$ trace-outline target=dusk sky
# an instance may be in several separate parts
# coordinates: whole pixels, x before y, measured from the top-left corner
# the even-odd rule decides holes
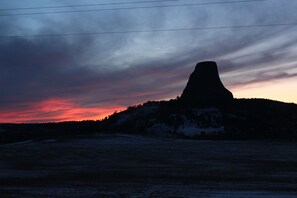
[[[197,62],[208,60],[217,61],[222,82],[237,98],[264,98],[297,103],[297,0],[291,0],[171,0],[156,1],[142,0],[0,0],[0,122],[45,122],[100,119],[116,111],[123,110],[128,106],[142,103],[151,100],[168,100],[181,94]]]

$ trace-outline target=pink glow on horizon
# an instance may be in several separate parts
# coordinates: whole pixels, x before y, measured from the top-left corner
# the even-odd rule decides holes
[[[296,93],[297,85],[297,79],[296,77],[294,78],[287,79],[273,80],[265,82],[252,83],[245,85],[235,86],[232,88],[230,90],[236,98],[262,98],[275,100],[285,102],[293,103],[297,103],[297,91]]]
[[[30,123],[73,121],[92,120],[98,120],[102,119],[116,111],[126,110],[127,106],[113,105],[110,102],[109,104],[87,107],[67,99],[55,98],[48,98],[48,99],[34,103],[20,104],[13,108],[3,107],[0,111],[0,123]],[[240,85],[231,87],[227,87],[233,94],[235,98],[263,98],[287,102],[292,102],[297,103],[297,92],[296,94],[297,77],[286,79],[274,80],[263,82],[258,82]],[[117,105],[117,103],[134,105],[141,104],[149,100],[158,100],[175,98],[172,90],[167,93],[165,91],[171,88],[167,88],[166,90],[150,90],[142,92],[135,92],[126,96],[116,97],[112,95],[108,96],[108,98],[113,98],[112,102]],[[163,98],[158,99],[159,95]]]
[[[0,111],[0,123],[25,123],[48,122],[76,121],[89,120],[100,120],[116,111],[123,111],[126,107],[115,106],[105,107],[89,107],[91,108],[82,107],[78,104],[68,100],[55,98],[51,98],[37,103],[31,104],[27,108],[23,110],[11,110],[13,111],[8,110]]]

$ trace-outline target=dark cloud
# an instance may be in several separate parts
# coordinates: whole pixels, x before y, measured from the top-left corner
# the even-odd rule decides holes
[[[0,113],[11,119],[19,113],[19,120],[28,121],[57,121],[87,117],[92,117],[96,114],[105,114],[107,106],[114,110],[118,108],[140,103],[150,100],[157,100],[173,98],[181,93],[191,72],[198,61],[209,60],[214,60],[218,62],[221,75],[225,84],[230,87],[253,83],[296,77],[295,68],[296,59],[294,55],[297,48],[296,27],[276,27],[225,29],[154,33],[149,33],[83,36],[10,38],[0,39]],[[230,5],[220,5],[164,9],[154,9],[142,10],[81,13],[0,18],[0,25],[1,35],[32,35],[66,33],[165,29],[195,27],[231,26],[255,24],[272,24],[292,22],[297,16],[295,9],[297,3],[292,1],[284,3],[276,0],[267,2]],[[55,101],[64,108],[60,108],[47,101]],[[24,5],[9,2],[13,6],[26,7]],[[48,104],[52,109],[41,109]],[[25,0],[27,7],[33,4]],[[72,2],[62,1],[66,4]],[[56,4],[62,4],[60,0]]]
[[[76,63],[83,52],[84,48],[87,44],[86,42],[68,43],[61,39],[49,40],[43,39],[42,41],[34,40],[34,41],[22,39],[14,39],[0,43],[0,59],[1,65],[0,70],[3,75],[0,81],[1,83],[1,92],[4,93],[4,97],[13,98],[17,98],[24,101],[29,100],[40,99],[47,96],[47,94],[55,94],[50,91],[52,90],[61,88],[70,84],[67,79],[74,75],[81,74],[74,68],[72,68]]]

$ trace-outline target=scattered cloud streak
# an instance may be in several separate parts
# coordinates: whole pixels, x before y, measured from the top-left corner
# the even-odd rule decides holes
[[[198,61],[209,60],[217,61],[222,78],[227,87],[233,89],[254,83],[267,82],[279,79],[296,79],[297,49],[297,27],[291,26],[276,27],[248,28],[152,33],[143,33],[107,35],[51,37],[24,37],[4,39],[0,39],[0,122],[38,122],[95,119],[100,119],[116,110],[121,110],[127,106],[137,104],[151,100],[159,100],[173,98],[181,94],[189,75]],[[80,13],[14,17],[0,17],[0,29],[1,35],[26,35],[89,32],[120,31],[222,26],[230,26],[256,24],[271,24],[291,22],[295,22],[297,2],[289,1],[270,0],[261,2],[240,4],[158,9],[145,9],[139,10]],[[74,3],[66,1],[45,1],[34,3],[25,0],[21,2],[7,2],[0,7],[24,7],[48,5],[65,5]]]

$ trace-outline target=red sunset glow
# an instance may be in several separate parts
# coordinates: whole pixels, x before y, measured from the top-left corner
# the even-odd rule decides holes
[[[180,1],[171,0],[163,1],[147,1],[116,3],[106,0],[102,4],[83,6],[87,2],[79,0],[71,6],[63,1],[52,2],[46,1],[0,1],[2,7],[0,25],[1,30],[0,41],[0,123],[22,123],[97,120],[133,105],[141,104],[150,101],[173,99],[182,93],[188,78],[197,63],[208,60],[217,62],[220,75],[224,84],[236,98],[262,98],[297,103],[296,89],[297,65],[296,53],[297,49],[296,1],[267,1],[255,0],[205,3],[189,0],[185,5]],[[134,4],[140,8],[127,9]],[[95,10],[87,11],[91,6]],[[180,6],[170,6],[176,3]],[[95,11],[102,7],[101,11]]]
[[[22,110],[15,110],[13,111],[9,110],[3,111],[0,115],[0,119],[2,123],[17,123],[40,122],[54,122],[71,121],[94,120],[100,120],[116,111],[120,111],[125,109],[125,107],[112,107],[114,106],[103,108],[96,108],[94,107],[90,108],[82,107],[78,104],[70,101],[61,99],[52,98],[36,103],[30,104],[30,108]]]

